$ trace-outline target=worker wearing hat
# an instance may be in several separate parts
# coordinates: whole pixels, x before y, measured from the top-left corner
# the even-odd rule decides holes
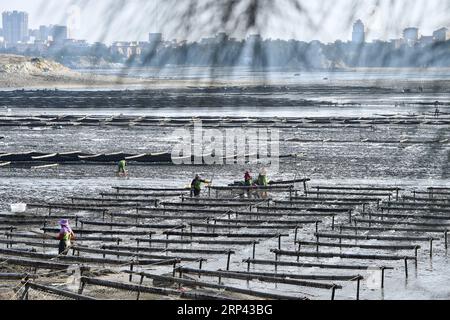
[[[244,186],[248,186],[249,187],[253,186],[253,179],[249,171],[246,171],[244,175]],[[251,196],[251,192],[250,188],[249,188],[245,190],[245,194],[246,193],[248,198],[252,197]]]
[[[210,183],[206,180],[202,179],[201,178],[197,173],[195,177],[192,181],[191,184],[191,197],[193,192],[194,197],[198,197],[200,196],[201,188],[201,184],[204,183]]]
[[[68,250],[71,245],[71,241],[75,239],[75,235],[70,226],[69,227],[69,222],[67,219],[63,219],[59,221],[60,227],[60,231],[57,237],[57,240],[60,240],[59,245],[59,249],[58,254],[61,255],[66,255]]]

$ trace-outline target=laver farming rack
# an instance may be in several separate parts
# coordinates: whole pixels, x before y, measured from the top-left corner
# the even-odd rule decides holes
[[[263,188],[248,189],[251,199],[235,193],[238,186],[214,186],[204,192],[202,198],[191,198],[188,188],[139,188],[116,186],[111,190],[102,190],[97,194],[68,197],[67,201],[44,203],[29,203],[25,213],[5,213],[0,215],[0,279],[11,288],[7,293],[9,299],[162,299],[166,298],[189,299],[365,299],[367,295],[390,290],[390,278],[410,278],[423,262],[432,259],[436,253],[447,250],[450,225],[450,188],[433,187],[423,190],[404,190],[395,186],[354,186],[308,185],[309,179],[298,179]],[[70,219],[77,238],[67,255],[57,255],[57,220],[62,217]],[[260,198],[266,192],[268,198]]]

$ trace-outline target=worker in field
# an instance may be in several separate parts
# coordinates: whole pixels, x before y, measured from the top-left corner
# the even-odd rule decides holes
[[[269,183],[267,176],[267,171],[264,167],[260,172],[257,179],[257,185],[260,187],[268,187]],[[267,198],[267,191],[265,190],[263,190],[259,192],[260,197],[263,198]]]
[[[208,180],[205,180],[201,178],[197,173],[195,177],[192,181],[191,184],[191,197],[192,195],[195,197],[200,197],[202,183],[206,183],[205,184],[209,183]]]
[[[434,116],[437,118],[439,117],[440,111],[439,107],[436,107]]]
[[[248,186],[249,188],[246,189],[246,193],[248,198],[251,198],[251,192],[250,187],[252,187],[253,185],[253,179],[249,171],[246,171],[244,175],[244,186]]]
[[[63,219],[59,221],[60,227],[60,231],[57,237],[56,236],[57,240],[60,240],[59,244],[58,253],[60,255],[67,255],[68,249],[69,249],[71,245],[71,241],[75,240],[75,235],[70,226],[69,227],[69,222],[67,219]]]
[[[126,161],[127,160],[123,159],[119,161],[118,166],[118,173],[117,171],[118,176],[126,177],[128,174]]]
[[[435,111],[434,115],[435,117],[439,117],[440,112],[439,107],[440,102],[439,101],[435,101],[434,106],[435,104]]]

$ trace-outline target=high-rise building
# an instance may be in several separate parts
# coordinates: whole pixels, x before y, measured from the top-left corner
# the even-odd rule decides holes
[[[403,30],[403,35],[404,41],[408,44],[412,44],[417,42],[419,38],[419,29],[414,27],[410,27]]]
[[[450,32],[448,28],[443,27],[433,32],[433,40],[437,42],[442,42],[446,41],[450,39]]]
[[[28,14],[25,12],[21,12],[15,11],[11,12],[3,12],[2,17],[2,22],[4,37],[5,42],[9,44],[16,44],[20,42],[24,42],[28,41],[29,30],[28,25]]]
[[[158,44],[162,42],[162,34],[160,33],[149,33],[149,42],[153,44]]]
[[[365,27],[362,21],[360,19],[356,21],[353,26],[352,37],[352,43],[357,44],[361,44],[365,43]]]
[[[49,26],[41,25],[39,28],[39,40],[44,41],[48,41],[50,36],[52,35],[51,32],[51,28]]]
[[[67,26],[55,25],[52,30],[53,41],[56,43],[60,43],[63,42],[68,39],[68,31]]]
[[[229,36],[224,32],[221,32],[217,34],[216,37],[218,43],[223,43],[228,41],[229,40]]]
[[[262,41],[262,36],[259,34],[251,34],[247,39],[247,43],[253,46],[261,43]]]

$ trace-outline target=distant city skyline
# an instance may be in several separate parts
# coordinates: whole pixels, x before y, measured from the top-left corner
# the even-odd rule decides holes
[[[416,0],[412,6],[411,1],[397,0],[392,8],[389,0],[372,0],[364,1],[365,5],[357,7],[353,4],[359,1],[344,0],[334,1],[335,5],[331,6],[332,0],[313,1],[303,2],[310,15],[310,22],[294,14],[289,9],[282,13],[284,20],[274,15],[257,30],[251,30],[247,33],[242,30],[233,30],[205,28],[201,21],[203,16],[198,17],[198,28],[193,28],[188,32],[177,27],[175,22],[165,23],[164,13],[168,12],[168,1],[155,0],[151,1],[135,0],[122,1],[124,7],[118,12],[108,11],[108,5],[118,4],[121,0],[85,1],[69,0],[23,0],[12,2],[8,0],[0,0],[0,12],[17,10],[29,12],[29,29],[38,29],[40,25],[65,25],[69,22],[76,27],[69,36],[78,39],[84,39],[92,43],[98,41],[110,44],[115,41],[148,41],[148,33],[163,33],[166,39],[196,41],[215,34],[220,31],[226,31],[231,37],[244,38],[251,33],[260,33],[265,39],[295,39],[305,41],[317,40],[327,43],[337,40],[348,41],[352,40],[352,24],[360,18],[366,27],[365,37],[367,42],[378,39],[386,40],[402,38],[404,29],[408,27],[416,27],[420,29],[420,34],[429,35],[441,27],[449,27],[450,18],[447,10],[450,6],[448,2],[439,0],[432,1]],[[154,14],[156,8],[158,6],[158,14]],[[328,16],[323,15],[328,9]],[[75,5],[83,3],[83,7]],[[380,6],[374,6],[378,1]]]

